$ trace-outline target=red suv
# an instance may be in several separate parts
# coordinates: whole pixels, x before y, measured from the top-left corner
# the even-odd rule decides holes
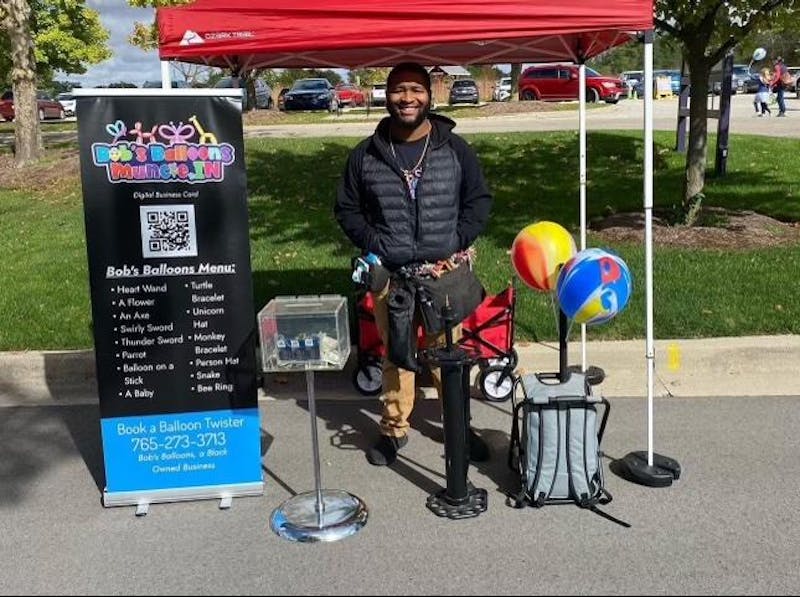
[[[579,87],[578,70],[578,65],[542,65],[527,68],[522,74],[519,80],[519,99],[524,100],[537,100],[550,101],[577,100]],[[626,91],[625,83],[617,78],[603,76],[590,68],[586,67],[586,100],[591,103],[601,101],[609,103],[617,103]]]
[[[366,99],[364,94],[357,86],[350,84],[341,83],[336,85],[335,92],[340,105],[348,105],[353,107],[366,105]]]

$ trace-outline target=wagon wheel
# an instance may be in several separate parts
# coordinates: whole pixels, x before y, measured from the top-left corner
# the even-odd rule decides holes
[[[508,400],[512,395],[514,383],[513,369],[506,366],[495,365],[482,370],[479,376],[479,385],[483,396],[487,401],[494,402],[503,402]]]
[[[375,361],[369,361],[360,364],[354,372],[353,377],[353,383],[357,391],[365,396],[376,396],[380,394],[382,390],[382,369],[380,363]]]

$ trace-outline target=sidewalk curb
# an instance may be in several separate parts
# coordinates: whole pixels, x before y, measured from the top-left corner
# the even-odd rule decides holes
[[[694,397],[795,396],[800,394],[794,371],[800,361],[800,335],[781,335],[694,339],[661,339],[654,342],[654,397],[690,398]],[[50,351],[0,352],[0,407],[98,403],[94,350],[72,351]],[[599,387],[603,395],[610,398],[647,396],[647,371],[646,344],[644,340],[586,342],[586,364],[601,367],[606,373],[605,381]],[[351,383],[355,358],[344,371],[317,373],[315,379],[315,395],[318,400],[364,400]],[[515,347],[519,357],[518,371],[525,373],[558,370],[558,352],[556,344],[518,342]],[[260,400],[303,399],[307,396],[305,376],[298,374],[268,374],[258,395]],[[574,340],[569,347],[569,365],[581,365],[581,344]]]

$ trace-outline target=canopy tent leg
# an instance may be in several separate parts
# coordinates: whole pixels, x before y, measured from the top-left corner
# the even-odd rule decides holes
[[[634,482],[651,487],[664,487],[669,486],[680,477],[680,466],[675,460],[654,453],[654,413],[653,409],[655,357],[654,351],[653,292],[653,247],[652,224],[653,196],[653,44],[654,34],[653,30],[646,30],[644,34],[644,198],[645,228],[645,275],[646,297],[646,355],[647,377],[647,452],[639,451],[629,453],[621,459],[622,475]]]
[[[171,89],[171,66],[169,61],[164,61],[160,61],[161,69],[161,73],[162,89]]]
[[[579,178],[580,200],[580,251],[586,250],[587,222],[587,141],[586,108],[586,69],[585,64],[582,59],[579,65]],[[587,324],[581,324],[581,371],[587,372]]]

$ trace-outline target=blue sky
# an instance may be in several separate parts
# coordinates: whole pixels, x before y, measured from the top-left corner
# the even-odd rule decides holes
[[[127,40],[135,21],[149,22],[154,19],[155,9],[142,9],[130,7],[125,0],[87,0],[87,5],[98,12],[104,26],[110,33],[109,42],[113,55],[109,60],[89,68],[84,75],[59,76],[59,79],[80,82],[83,87],[89,87],[123,81],[130,82],[140,87],[145,80],[160,80],[160,64],[157,51],[145,52],[129,44]]]

